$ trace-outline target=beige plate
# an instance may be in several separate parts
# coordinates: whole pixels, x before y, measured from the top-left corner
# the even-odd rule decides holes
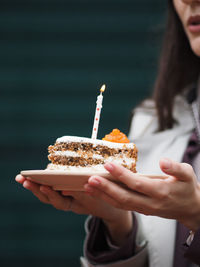
[[[83,173],[67,171],[45,170],[24,170],[26,171],[21,171],[21,175],[28,178],[29,179],[34,182],[45,185],[52,186],[54,190],[63,190],[80,191],[84,191],[84,186],[87,182],[89,177],[93,175],[99,175],[108,179],[114,181],[114,178],[108,173],[96,173],[98,172],[92,173]],[[139,174],[138,172],[139,175],[144,176],[148,176],[149,178],[162,179],[167,178],[167,176],[161,175]]]
[[[93,175],[99,175],[109,179],[112,179],[111,175],[107,173],[83,173],[67,171],[47,170],[28,170],[24,171],[21,171],[21,175],[22,175],[35,182],[41,184],[45,185],[52,186],[54,190],[65,190],[80,191],[84,191],[84,184],[86,184],[88,180],[88,178],[92,176]]]

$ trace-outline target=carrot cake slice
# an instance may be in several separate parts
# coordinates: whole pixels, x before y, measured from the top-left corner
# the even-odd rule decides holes
[[[98,139],[94,140],[90,138],[73,136],[64,136],[57,139],[54,145],[50,145],[48,149],[49,153],[48,158],[51,162],[47,168],[54,170],[61,170],[94,172],[94,171],[98,172],[105,171],[103,165],[107,162],[113,162],[121,165],[134,172],[136,172],[137,149],[134,143],[128,143],[128,138],[118,130],[114,129],[111,133],[101,140]]]

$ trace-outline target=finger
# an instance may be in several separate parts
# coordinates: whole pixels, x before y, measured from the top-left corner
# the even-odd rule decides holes
[[[140,175],[136,173],[134,173],[121,166],[110,163],[109,164],[105,164],[105,167],[111,174],[116,180],[118,180],[127,186],[128,188],[148,196],[153,197],[161,197],[160,194],[164,192],[164,184],[162,179],[153,179],[148,177],[144,175]]]
[[[92,186],[88,184],[85,184],[84,187],[86,192],[85,193],[90,195],[96,198],[98,198],[109,204],[114,207],[119,208],[121,208],[121,204],[111,197],[104,192],[97,188],[95,188]]]
[[[78,191],[67,191],[65,190],[60,193],[65,196],[71,196],[73,197],[73,201],[72,210],[73,211],[80,214],[92,214],[93,212],[93,210],[91,210],[91,206],[90,203],[93,203],[95,197],[95,203],[97,201],[96,197],[91,194],[90,195],[91,190],[93,191],[96,189],[90,187],[87,183],[86,186],[87,188],[88,186],[88,190],[84,189],[87,190],[82,192]],[[108,201],[107,202],[108,204]]]
[[[26,178],[19,174],[15,177],[16,182],[19,182],[17,183],[23,184],[26,179]]]
[[[77,203],[76,204],[74,200],[73,203],[72,209],[71,207],[70,210],[71,211],[75,213],[80,215],[87,214],[87,215],[90,214],[84,207]]]
[[[60,193],[64,196],[70,196],[82,203],[86,201],[87,203],[88,201],[88,195],[86,200],[85,196],[85,192],[83,191],[63,191]],[[92,201],[92,198],[91,199]]]
[[[71,203],[71,198],[63,197],[59,192],[55,191],[49,187],[47,186],[41,185],[40,187],[40,191],[46,195],[50,203],[51,204],[57,209],[67,211],[70,209]]]
[[[48,199],[40,190],[40,185],[37,184],[27,180],[25,180],[23,184],[23,187],[28,190],[29,190],[42,202],[46,204],[49,204],[49,200]]]
[[[88,203],[92,203],[90,202],[93,201],[93,197],[90,195],[86,195],[85,192],[75,191],[61,191],[62,195],[67,196],[71,196],[73,199],[73,205],[71,205],[71,210],[74,212],[81,214],[85,213],[89,214],[90,212],[88,207]]]
[[[192,166],[186,163],[179,163],[171,160],[171,159],[164,158],[160,160],[160,167],[162,171],[169,175],[174,176],[180,180],[185,181],[191,181],[193,176],[195,176]]]
[[[88,183],[91,187],[95,187],[95,189],[97,189],[101,191],[101,193],[99,192],[94,191],[94,194],[98,194],[98,197],[100,197],[104,200],[107,201],[112,205],[117,206],[115,207],[122,208],[128,210],[135,210],[139,208],[140,207],[146,207],[148,203],[149,205],[150,199],[150,198],[137,192],[131,191],[122,187],[121,186],[110,181],[109,180],[99,176],[93,176],[89,178]],[[86,191],[87,190],[87,186],[85,186]]]
[[[91,196],[87,196],[87,199],[85,199],[85,192],[73,191],[67,191],[65,190],[60,192],[64,196],[71,196],[73,198],[72,201],[71,205],[70,210],[78,214],[91,214],[91,212],[87,206],[88,201],[92,201],[93,197]]]
[[[77,199],[73,198],[72,199],[70,207],[70,210],[75,213],[80,214],[91,214],[91,211],[79,202]]]
[[[65,190],[61,191],[61,194],[64,196],[70,196],[74,197],[75,196],[75,192],[77,191],[68,191]]]

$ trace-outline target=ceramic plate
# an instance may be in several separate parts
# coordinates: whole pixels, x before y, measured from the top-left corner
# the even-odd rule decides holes
[[[84,186],[92,175],[99,175],[112,180],[111,174],[110,176],[109,173],[83,173],[67,171],[47,170],[27,170],[25,171],[21,171],[21,175],[22,175],[32,181],[41,184],[45,185],[52,186],[54,190],[63,190],[80,191],[84,191]]]
[[[32,181],[40,184],[47,185],[53,187],[54,190],[63,190],[80,191],[84,191],[84,186],[92,175],[99,175],[106,178],[110,180],[116,181],[110,174],[105,172],[103,173],[96,173],[98,172],[92,173],[83,173],[67,171],[47,170],[24,170],[26,171],[21,171],[21,175],[22,175]],[[138,173],[139,175],[143,176],[147,176],[150,178],[159,179],[163,179],[168,177],[163,175],[144,174]]]

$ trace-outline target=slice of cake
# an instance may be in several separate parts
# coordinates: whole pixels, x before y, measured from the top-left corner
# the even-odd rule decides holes
[[[129,141],[127,137],[117,129],[114,129],[110,134],[105,136],[102,140],[95,140],[88,138],[72,136],[64,136],[57,139],[55,144],[48,147],[49,154],[48,157],[51,162],[47,168],[53,170],[85,171],[86,172],[105,172],[103,165],[107,162],[114,162],[121,165],[134,172],[136,172],[137,149],[134,143],[128,143]]]

